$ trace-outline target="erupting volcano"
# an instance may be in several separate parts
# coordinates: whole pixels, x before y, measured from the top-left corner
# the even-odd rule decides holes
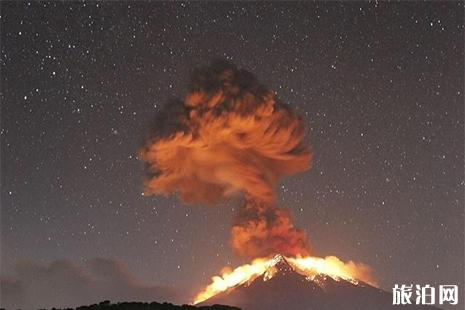
[[[243,194],[244,201],[233,222],[231,230],[231,244],[236,254],[254,259],[251,263],[221,274],[196,297],[194,303],[208,302],[242,294],[243,287],[253,287],[259,282],[274,283],[282,273],[292,274],[292,281],[301,281],[306,288],[315,291],[322,290],[329,283],[339,283],[345,285],[368,286],[375,290],[370,284],[374,283],[367,266],[351,262],[345,263],[335,257],[318,258],[310,256],[312,252],[305,232],[293,226],[289,209],[277,207],[275,187],[283,177],[305,171],[311,167],[312,154],[305,140],[305,132],[302,120],[290,109],[290,105],[279,102],[275,97],[275,93],[259,83],[254,75],[228,62],[220,61],[193,71],[189,92],[183,101],[173,102],[161,120],[167,125],[168,132],[159,131],[149,138],[140,152],[140,158],[147,163],[149,174],[145,183],[145,194],[177,194],[185,203],[196,203],[213,204],[234,194]]]
[[[362,264],[356,264],[352,262],[344,263],[336,257],[332,256],[324,258],[312,257],[285,257],[281,255],[277,255],[270,259],[256,259],[252,263],[241,266],[231,271],[224,271],[221,276],[216,276],[212,278],[212,283],[205,288],[202,292],[198,294],[193,303],[196,304],[212,298],[213,299],[221,298],[221,296],[228,296],[229,293],[241,285],[248,286],[254,281],[259,278],[264,281],[268,281],[278,275],[292,272],[309,280],[319,283],[326,277],[338,282],[342,280],[358,285],[360,281],[376,285],[370,273],[370,268]]]
[[[312,257],[302,258],[291,258],[277,255],[271,259],[254,261],[251,265],[244,265],[220,277],[213,278],[213,283],[197,296],[196,303],[200,305],[226,304],[238,307],[244,310],[268,310],[273,309],[304,310],[393,310],[399,307],[392,305],[392,295],[373,286],[369,274],[363,265],[357,265],[351,262],[345,264],[335,257],[319,258]],[[438,309],[430,306],[414,305],[404,305],[401,309],[431,310]]]

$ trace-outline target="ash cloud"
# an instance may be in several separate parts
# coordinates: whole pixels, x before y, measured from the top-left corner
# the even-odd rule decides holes
[[[148,139],[139,153],[140,159],[146,162],[149,174],[145,181],[145,194],[176,194],[186,203],[214,204],[236,193],[243,193],[245,201],[233,222],[231,243],[238,256],[259,257],[280,253],[286,255],[309,254],[309,247],[305,233],[293,226],[289,210],[277,208],[275,188],[282,177],[292,175],[309,169],[312,156],[308,146],[304,142],[305,130],[300,118],[287,106],[278,102],[271,90],[260,84],[253,74],[226,61],[215,61],[211,65],[195,69],[193,73],[187,95],[183,101],[171,101],[182,106],[169,108],[177,113],[164,113],[162,117],[169,121],[171,130],[168,134],[164,125]]]
[[[15,275],[1,278],[1,307],[8,309],[30,309],[60,307],[75,307],[85,304],[97,303],[104,300],[119,301],[137,300],[141,301],[168,300],[172,301],[179,298],[179,294],[169,287],[147,285],[138,280],[129,272],[124,264],[115,260],[100,258],[94,258],[79,265],[66,260],[58,260],[45,265],[30,261],[24,261],[17,264],[15,271]]]

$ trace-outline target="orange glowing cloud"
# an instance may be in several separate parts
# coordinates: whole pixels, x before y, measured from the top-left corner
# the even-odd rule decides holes
[[[165,115],[169,118],[176,117],[177,125],[169,134],[150,138],[140,152],[138,157],[146,163],[151,174],[145,181],[145,194],[177,194],[185,203],[214,203],[236,193],[242,193],[246,201],[239,211],[233,225],[231,242],[237,254],[252,257],[259,257],[279,253],[286,255],[309,254],[309,248],[305,233],[293,227],[289,212],[276,206],[275,187],[283,176],[295,174],[309,169],[312,156],[304,140],[305,132],[300,118],[291,111],[289,107],[277,102],[274,93],[259,83],[254,75],[227,62],[216,62],[209,66],[197,69],[193,74],[189,92],[185,98],[180,114]]]

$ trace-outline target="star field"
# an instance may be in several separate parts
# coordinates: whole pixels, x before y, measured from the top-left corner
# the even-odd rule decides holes
[[[229,229],[236,206],[234,200],[215,207],[184,205],[174,197],[147,197],[143,195],[144,167],[136,155],[157,112],[171,98],[183,98],[191,69],[220,57],[249,70],[304,118],[315,158],[311,170],[287,179],[279,188],[280,206],[292,208],[296,226],[306,230],[316,255],[336,255],[345,260],[359,261],[372,266],[381,287],[390,290],[395,283],[464,284],[464,142],[463,111],[464,10],[462,2],[344,3],[317,3],[87,2],[1,2],[1,121],[1,274],[13,274],[16,261],[25,259],[45,263],[60,259],[82,262],[98,256],[123,261],[131,273],[148,283],[170,285],[195,291],[224,265],[234,266],[245,261],[234,256],[228,243]]]

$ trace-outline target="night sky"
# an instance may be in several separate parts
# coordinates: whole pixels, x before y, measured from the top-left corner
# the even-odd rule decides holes
[[[236,206],[234,200],[217,206],[186,206],[175,197],[143,196],[144,165],[136,156],[158,111],[172,98],[184,98],[192,69],[220,57],[252,72],[304,118],[315,157],[312,170],[289,178],[279,186],[279,204],[292,209],[296,225],[306,230],[317,256],[336,255],[345,260],[360,261],[373,267],[380,286],[390,292],[394,284],[464,284],[464,73],[464,7],[462,2],[346,3],[245,3],[53,2],[1,2],[1,275],[21,291],[21,282],[30,277],[24,269],[25,261],[36,270],[58,260],[78,270],[96,258],[123,269],[130,283],[171,286],[188,294],[195,292],[225,265],[236,266],[247,261],[234,255],[228,242],[230,226]]]

